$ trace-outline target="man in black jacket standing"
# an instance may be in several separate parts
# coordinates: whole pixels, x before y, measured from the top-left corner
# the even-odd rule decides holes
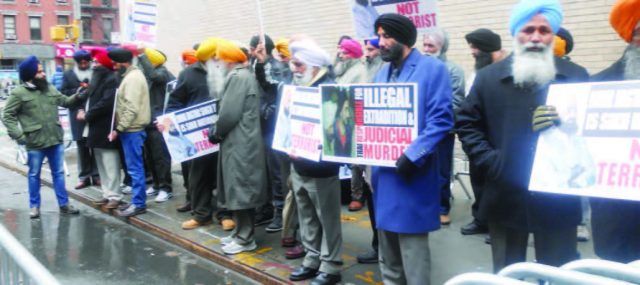
[[[167,83],[175,78],[164,66],[167,57],[159,51],[151,48],[141,48],[139,51],[138,64],[146,78],[149,87],[151,114],[151,124],[144,129],[148,137],[145,141],[145,148],[146,156],[152,177],[153,183],[146,193],[149,196],[156,196],[155,201],[159,203],[165,202],[172,197],[171,158],[162,134],[158,130],[155,125],[157,117],[164,114]]]
[[[84,120],[78,120],[78,115],[84,118],[85,109],[85,102],[81,102],[75,107],[69,109],[69,116],[73,140],[75,141],[77,146],[78,172],[78,177],[79,181],[75,188],[76,189],[86,188],[92,184],[97,186],[101,185],[94,157],[90,150],[86,145],[86,139],[82,136],[85,126]],[[92,75],[91,64],[92,58],[89,52],[85,50],[79,50],[74,53],[73,57],[76,64],[73,69],[67,70],[63,75],[62,87],[60,92],[65,95],[70,96],[76,93],[77,89],[81,86],[87,87]]]
[[[577,258],[577,245],[576,230],[581,218],[580,198],[575,196],[530,192],[528,188],[539,131],[549,124],[553,124],[552,108],[545,105],[549,84],[583,82],[589,79],[585,69],[575,64],[553,56],[553,37],[559,28],[562,20],[562,13],[559,2],[522,0],[515,8],[510,20],[510,29],[515,41],[514,54],[502,61],[479,70],[470,93],[458,114],[456,127],[464,149],[472,162],[486,174],[483,197],[487,207],[480,207],[486,212],[491,240],[493,267],[496,272],[513,263],[525,261],[528,237],[530,233],[534,234],[536,258],[539,263],[558,266]]]

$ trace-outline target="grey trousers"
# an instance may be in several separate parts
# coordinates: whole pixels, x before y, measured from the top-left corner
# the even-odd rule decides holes
[[[232,213],[233,219],[236,225],[236,226],[232,232],[231,235],[236,243],[244,245],[254,242],[255,216],[254,209],[246,209],[244,210],[233,210]]]
[[[122,195],[120,187],[121,179],[121,166],[120,155],[118,149],[94,148],[93,151],[95,156],[96,164],[101,180],[101,186],[103,193],[103,198],[111,200],[122,200]]]
[[[535,252],[537,262],[542,264],[554,266],[560,266],[578,258],[577,243],[577,226],[571,226],[569,227],[548,229],[533,232]],[[529,232],[510,228],[493,223],[489,223],[489,229],[491,240],[491,244],[494,272],[498,272],[505,267],[512,264],[526,261],[526,254],[528,243]]]
[[[337,176],[326,178],[312,178],[299,175],[292,166],[291,175],[294,195],[297,206],[302,243],[307,253],[302,263],[304,267],[315,269],[328,274],[340,274],[341,263],[342,237],[340,214],[340,184]]]
[[[414,285],[427,285],[431,283],[431,277],[430,273],[431,269],[429,241],[429,234],[402,234],[382,230],[378,230],[379,242],[379,264],[383,281],[387,285],[405,284]]]

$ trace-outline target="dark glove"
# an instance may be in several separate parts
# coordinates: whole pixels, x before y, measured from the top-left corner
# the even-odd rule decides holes
[[[209,129],[208,135],[208,139],[210,143],[214,144],[218,144],[222,142],[223,140],[223,138],[218,135],[215,134],[216,130],[216,126],[214,123]]]
[[[410,180],[415,173],[417,172],[418,168],[417,166],[406,157],[406,155],[402,154],[398,160],[396,162],[396,172],[402,177],[407,180]]]
[[[554,125],[560,125],[560,119],[558,114],[554,106],[548,106],[544,105],[536,108],[533,115],[532,126],[533,131],[536,132],[542,131]]]

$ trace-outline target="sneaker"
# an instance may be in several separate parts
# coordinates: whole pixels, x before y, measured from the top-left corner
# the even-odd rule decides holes
[[[173,197],[173,194],[170,192],[166,192],[168,191],[161,190],[158,194],[156,198],[155,197],[155,202],[158,203],[166,202],[167,201]]]
[[[257,249],[257,245],[254,241],[245,245],[238,244],[237,242],[233,241],[232,242],[222,247],[222,250],[224,254],[231,255],[237,254],[243,252],[253,251],[253,250]]]
[[[132,193],[132,187],[127,185],[121,185],[121,190],[122,194],[124,194],[128,195]]]
[[[141,214],[146,213],[146,208],[139,208],[132,204],[128,206],[130,207],[123,210],[118,211],[118,215],[121,217],[132,217]]]
[[[60,212],[61,214],[74,215],[79,214],[79,210],[70,205],[67,205],[60,207]]]
[[[225,246],[232,243],[234,240],[232,236],[228,236],[226,237],[222,237],[220,240],[222,246]]]
[[[579,225],[577,228],[577,240],[581,242],[584,242],[589,241],[590,237],[590,233],[586,225]]]
[[[154,196],[158,194],[159,192],[159,190],[154,188],[152,185],[151,187],[149,187],[146,191],[146,195],[149,196]]]
[[[33,208],[31,208],[30,214],[30,218],[32,219],[36,219],[40,217],[40,212],[39,208],[35,207]]]
[[[283,227],[282,221],[282,217],[278,215],[276,215],[273,219],[271,223],[265,228],[265,231],[268,233],[275,233],[281,231]]]

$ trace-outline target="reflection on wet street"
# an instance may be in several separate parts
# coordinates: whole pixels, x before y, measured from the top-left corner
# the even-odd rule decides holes
[[[257,284],[247,278],[134,228],[117,219],[75,203],[82,211],[79,216],[60,216],[51,189],[43,187],[43,206],[41,219],[29,220],[28,194],[22,189],[26,189],[26,178],[0,168],[0,186],[4,190],[3,197],[0,201],[0,221],[62,284],[90,284],[94,285],[109,284],[150,284],[157,285],[172,284]]]

